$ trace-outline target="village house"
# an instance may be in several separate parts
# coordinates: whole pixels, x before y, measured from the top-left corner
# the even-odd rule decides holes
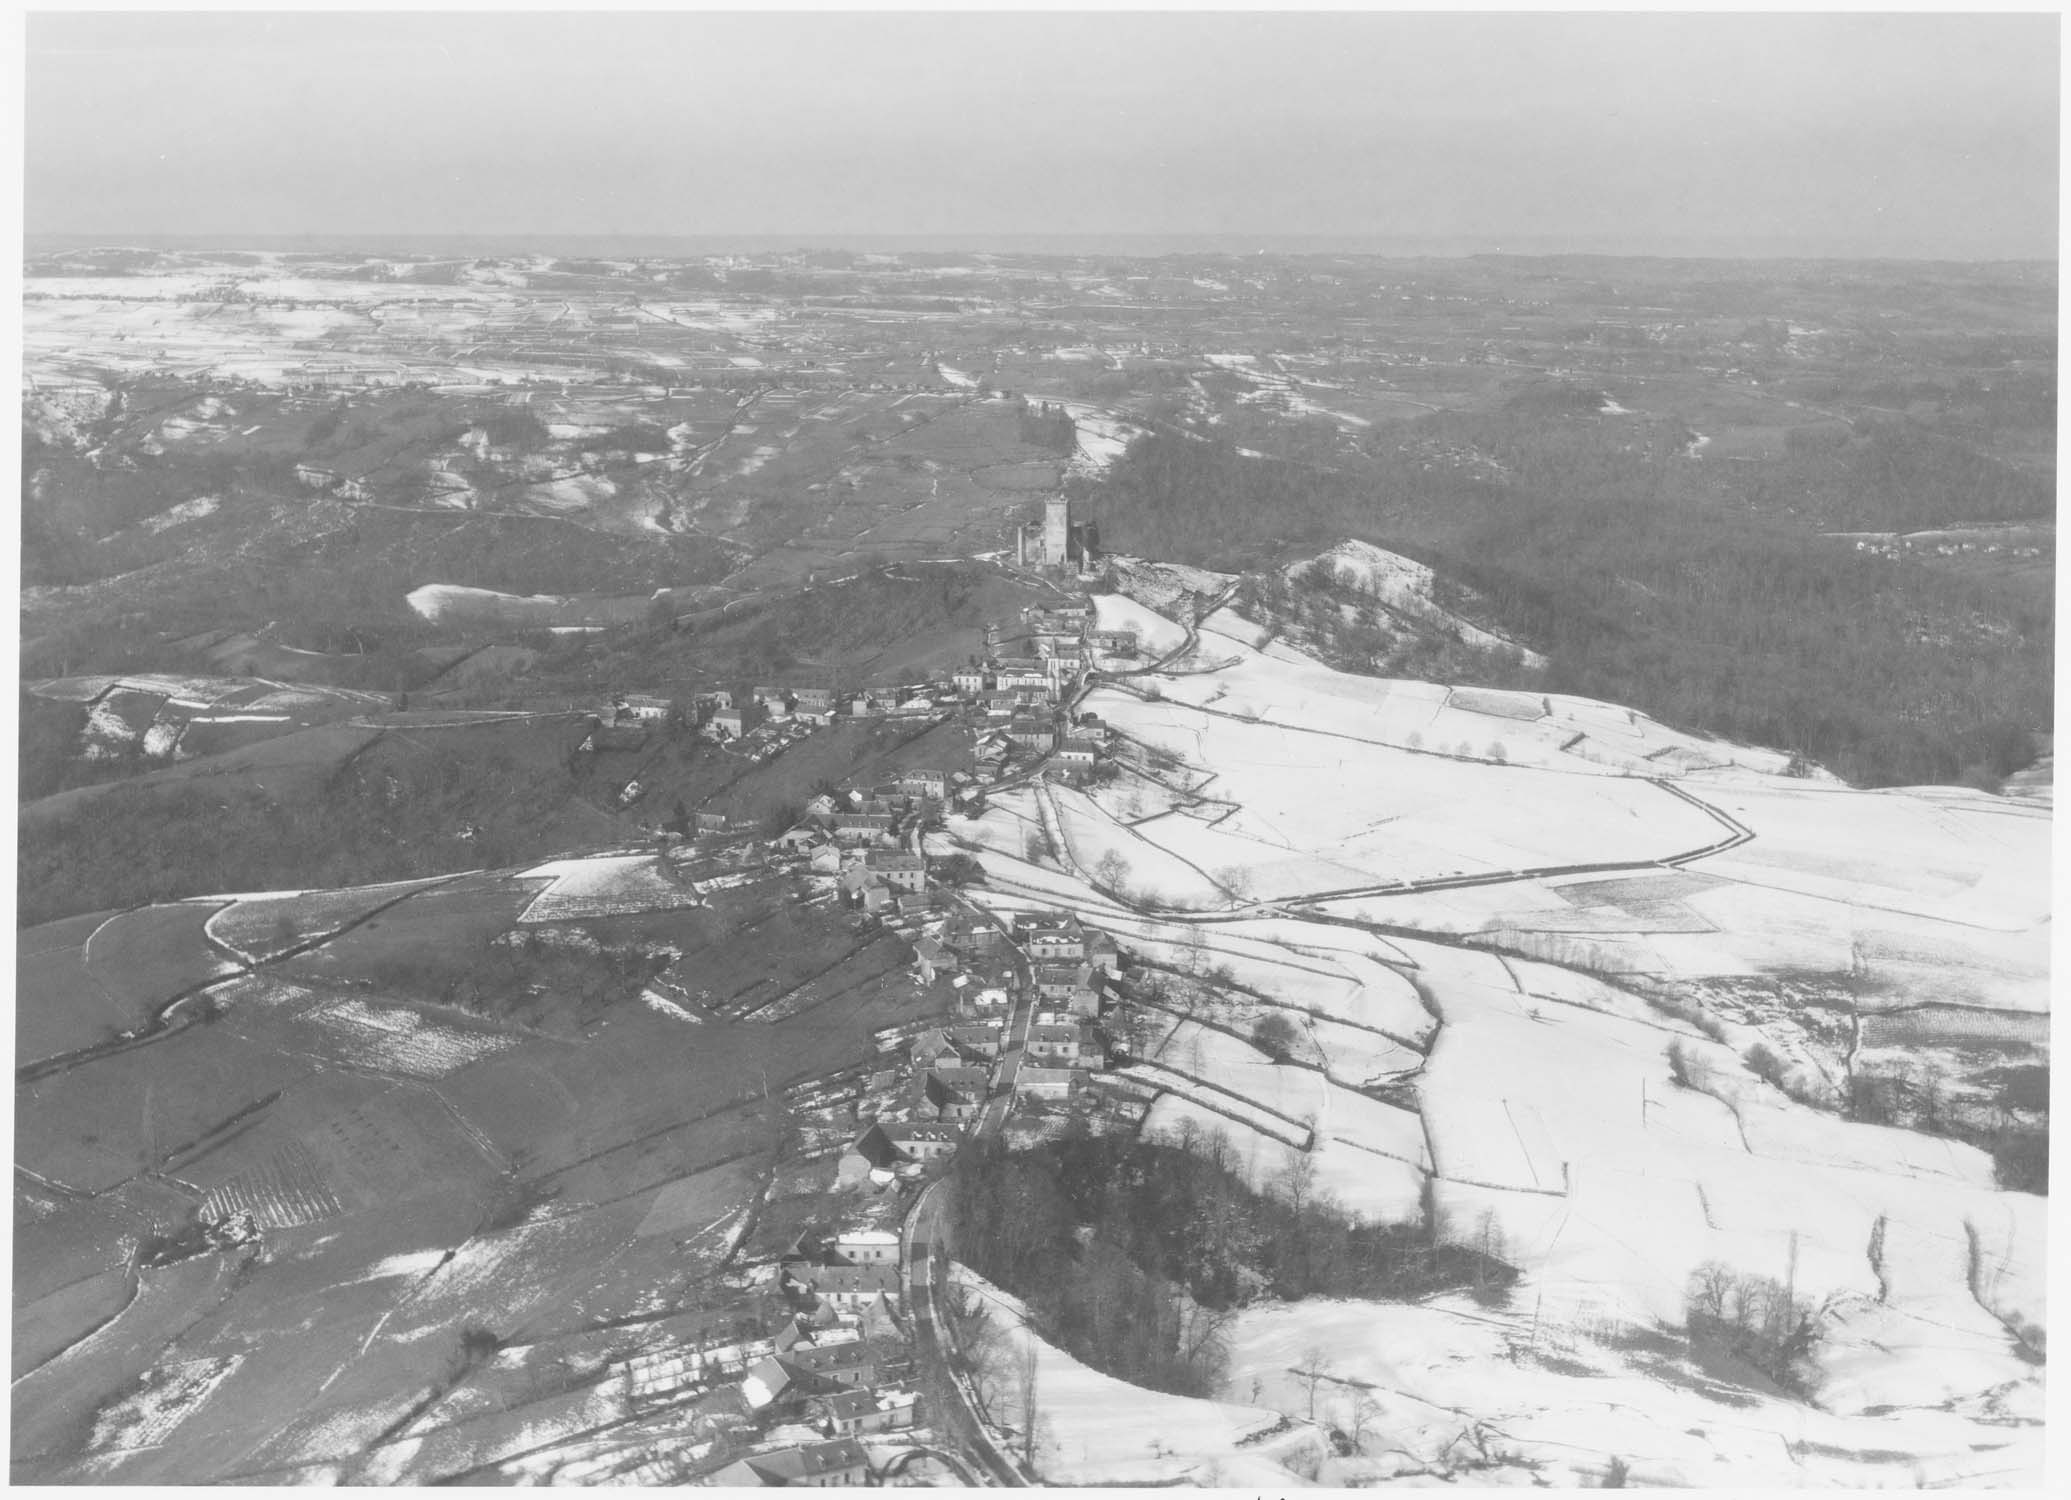
[[[903,919],[919,920],[925,917],[932,908],[932,899],[926,892],[905,894],[897,897],[895,903],[898,915]]]
[[[615,717],[628,718],[649,722],[666,721],[674,711],[674,702],[668,698],[639,694],[628,694],[614,700],[613,706]]]
[[[784,689],[772,684],[757,684],[751,690],[751,699],[773,717],[789,713],[790,700]]]
[[[1120,950],[1114,938],[1103,932],[1095,931],[1088,934],[1085,947],[1085,958],[1089,965],[1111,978],[1118,977],[1120,972]]]
[[[942,771],[928,768],[911,768],[901,774],[897,783],[901,791],[910,796],[942,801],[947,797],[948,779]]]
[[[836,697],[834,689],[827,687],[803,687],[796,690],[794,709],[801,716],[832,717],[836,708]]]
[[[924,1163],[946,1158],[954,1154],[960,1142],[962,1133],[959,1129],[946,1125],[914,1122],[889,1124],[880,1127],[894,1146],[912,1159]]]
[[[795,1346],[782,1359],[803,1375],[815,1389],[826,1389],[826,1383],[849,1387],[874,1385],[876,1376],[876,1358],[868,1344],[858,1339],[847,1342]],[[846,1268],[874,1276],[890,1276],[896,1282],[896,1273],[888,1268]]]
[[[981,955],[995,951],[1003,936],[998,927],[990,920],[967,911],[960,910],[952,913],[945,923],[941,937],[944,944],[959,953],[970,955]]]
[[[810,1419],[830,1435],[852,1437],[859,1434],[907,1429],[915,1425],[919,1397],[917,1393],[899,1391],[885,1392],[852,1390],[814,1399],[809,1406]]]
[[[782,847],[795,852],[812,848],[822,842],[826,836],[823,830],[809,823],[799,823],[778,836],[776,843]]]
[[[839,1261],[858,1266],[897,1263],[901,1235],[892,1230],[870,1228],[838,1231],[829,1248]]]
[[[946,1034],[956,1052],[967,1058],[990,1060],[997,1059],[1002,1053],[1002,1025],[990,1023],[964,1023],[945,1028]],[[1006,992],[998,991],[1003,1004]]]
[[[946,1027],[931,1027],[915,1035],[909,1046],[909,1054],[916,1067],[929,1067],[939,1058],[946,1056],[957,1062],[963,1061],[960,1050]]]
[[[915,958],[923,984],[932,984],[940,976],[955,972],[962,967],[961,958],[934,937],[923,936],[915,943]]]
[[[735,707],[735,696],[731,689],[715,688],[694,693],[692,700],[699,710],[707,714]]]
[[[897,889],[910,892],[925,892],[927,880],[927,869],[924,857],[901,852],[873,850],[865,855],[864,865],[884,883]]]
[[[968,698],[976,697],[984,692],[991,685],[987,674],[982,668],[970,667],[953,671],[949,679],[951,686],[960,694]]]
[[[1057,736],[1054,726],[1046,719],[1038,719],[1018,717],[1010,722],[1008,729],[1008,737],[1016,746],[1029,751],[1047,754],[1054,748]]]
[[[989,718],[1001,718],[1011,716],[1020,700],[1012,689],[998,688],[983,694],[980,701]]]
[[[763,717],[760,705],[750,702],[715,710],[706,727],[713,737],[739,739],[761,723]]]
[[[839,1437],[828,1442],[775,1449],[746,1456],[707,1476],[706,1485],[724,1487],[769,1487],[778,1486],[835,1487],[861,1486],[868,1481],[868,1466],[866,1452],[853,1437]]]
[[[1042,1061],[1043,1065],[1078,1065],[1082,1055],[1083,1039],[1081,1028],[1076,1025],[1035,1025],[1030,1028],[1027,1045],[1028,1056]]]
[[[982,1109],[990,1091],[991,1079],[990,1070],[980,1067],[937,1067],[928,1070],[920,1080],[921,1099],[917,1112],[929,1112],[939,1122],[964,1123],[975,1117]]]
[[[833,819],[834,836],[842,842],[869,843],[890,835],[893,825],[892,816],[880,813],[837,813]]]
[[[1085,956],[1086,930],[1075,915],[1068,913],[1032,913],[1020,917],[1016,923],[1016,940],[1022,945],[1033,962],[1047,964],[1063,961],[1077,962]]]
[[[1055,760],[1065,766],[1077,770],[1091,769],[1101,757],[1101,748],[1096,742],[1078,737],[1067,737],[1059,743],[1054,753]]]
[[[882,1298],[896,1299],[901,1292],[899,1267],[892,1265],[804,1265],[789,1268],[789,1274],[821,1301],[838,1310],[851,1311],[868,1307]],[[791,1359],[798,1359],[803,1345],[789,1351]]]
[[[1137,632],[1128,629],[1090,630],[1086,638],[1089,645],[1110,655],[1132,657],[1138,655],[1139,647]]]

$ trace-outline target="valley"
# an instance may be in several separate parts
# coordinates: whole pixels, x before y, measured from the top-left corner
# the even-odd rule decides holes
[[[2051,988],[2054,273],[2048,266],[1554,258],[797,252],[613,257],[37,244],[26,283],[12,1462],[17,1483],[837,1483],[2034,1485],[2042,1472]]]

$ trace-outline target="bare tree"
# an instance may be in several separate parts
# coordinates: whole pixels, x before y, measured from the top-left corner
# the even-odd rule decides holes
[[[1294,1368],[1293,1373],[1306,1385],[1308,1401],[1308,1420],[1314,1423],[1316,1416],[1316,1393],[1318,1385],[1330,1375],[1330,1366],[1324,1353],[1320,1347],[1312,1346],[1302,1354],[1301,1363]]]

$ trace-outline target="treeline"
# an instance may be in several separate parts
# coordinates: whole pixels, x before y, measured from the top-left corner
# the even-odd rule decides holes
[[[1894,562],[1810,537],[1801,522],[1759,514],[1775,498],[1749,498],[1680,456],[1679,428],[1630,445],[1597,421],[1577,421],[1530,403],[1482,415],[1445,414],[1368,436],[1366,456],[1341,453],[1333,465],[1245,457],[1230,443],[1154,435],[1139,439],[1085,499],[1112,549],[1241,572],[1354,536],[1412,555],[1475,592],[1438,601],[1552,657],[1543,688],[1625,703],[1680,727],[1802,754],[1860,785],[1967,782],[1989,788],[2027,762],[2052,719],[2053,600],[1913,560]],[[1877,430],[1857,444],[1834,506],[1846,507],[1887,480],[1901,490],[1881,514],[1886,520],[1929,501],[1958,506],[1962,485],[1981,472],[1940,438]],[[1977,504],[1994,515],[2031,509],[2037,498],[2027,481],[1997,462]],[[1781,482],[1815,460],[1789,459],[1735,483]],[[1478,466],[1438,461],[1446,449],[1479,455]],[[1979,514],[1959,507],[1936,518],[1953,523]],[[1478,674],[1460,680],[1505,687]]]
[[[1187,1395],[1213,1395],[1221,1386],[1227,1353],[1221,1337],[1230,1312],[1256,1296],[1406,1298],[1466,1285],[1496,1294],[1515,1278],[1490,1230],[1474,1244],[1455,1243],[1428,1213],[1423,1225],[1378,1224],[1348,1213],[1314,1186],[1309,1158],[1269,1195],[1248,1186],[1226,1138],[1210,1134],[1189,1146],[1090,1133],[1080,1127],[1030,1150],[1009,1150],[994,1141],[974,1142],[957,1155],[951,1177],[959,1259],[1025,1301],[1042,1335],[1093,1367],[1131,1383]]]

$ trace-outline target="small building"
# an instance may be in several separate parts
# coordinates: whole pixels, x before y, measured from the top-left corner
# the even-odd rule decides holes
[[[1059,743],[1054,753],[1054,759],[1064,766],[1080,770],[1089,769],[1097,763],[1101,754],[1100,747],[1093,742],[1077,737],[1067,737]]]
[[[1114,938],[1104,932],[1094,931],[1087,934],[1084,956],[1089,965],[1111,978],[1118,977],[1120,972],[1120,950]]]
[[[614,708],[620,716],[648,722],[659,722],[668,720],[676,709],[673,701],[664,697],[641,694],[628,694],[614,701]]]
[[[1036,1065],[1024,1062],[1016,1074],[1014,1082],[1015,1095],[1066,1103],[1085,1086],[1087,1070],[1064,1066]]]

